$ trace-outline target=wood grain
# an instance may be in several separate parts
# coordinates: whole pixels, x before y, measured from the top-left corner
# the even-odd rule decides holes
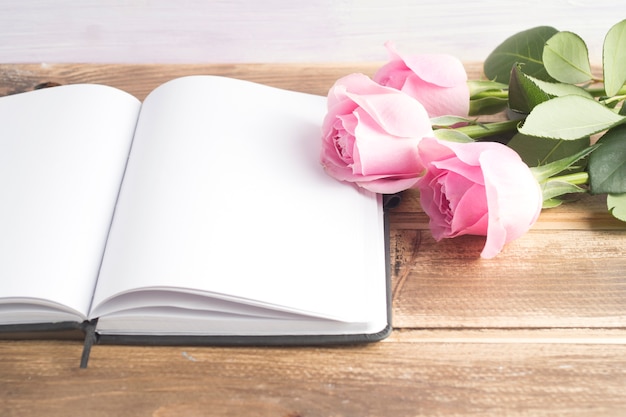
[[[626,357],[623,346],[544,342],[522,343],[445,342],[423,342],[419,332],[401,331],[386,342],[368,346],[345,348],[301,348],[297,349],[150,347],[113,346],[95,350],[89,370],[75,369],[74,358],[79,350],[77,345],[58,342],[5,343],[1,345],[0,367],[4,371],[0,387],[7,416],[38,415],[44,410],[46,416],[67,416],[71,410],[90,416],[193,416],[208,415],[231,416],[341,416],[522,415],[619,415],[624,411],[623,383],[626,379]],[[15,351],[23,351],[17,361]]]
[[[177,77],[202,74],[219,75],[248,80],[286,89],[322,95],[326,95],[328,90],[337,79],[353,72],[361,72],[372,76],[381,63],[357,64],[286,64],[220,64],[168,65],[134,64],[121,65],[111,64],[24,64],[20,65],[0,64],[0,96],[31,90],[42,84],[48,83],[65,84],[88,83],[101,83],[119,88],[128,92],[143,100],[148,93],[162,83]],[[479,77],[481,62],[470,62],[465,64],[468,73]]]
[[[66,415],[171,416],[219,415],[230,416],[393,416],[474,415],[478,416],[527,415],[617,416],[626,413],[626,266],[624,225],[607,214],[602,197],[590,197],[544,212],[531,232],[509,245],[492,261],[478,259],[485,238],[465,237],[436,243],[428,230],[428,220],[419,206],[419,194],[410,190],[391,216],[391,231],[394,332],[389,339],[374,345],[327,348],[231,348],[197,347],[94,346],[88,370],[77,369],[82,343],[70,340],[0,340],[0,416]],[[0,96],[29,90],[43,83],[98,82],[120,87],[142,99],[156,85],[178,76],[192,74],[220,74],[323,95],[336,79],[350,72],[374,73],[375,65],[62,65],[0,65]],[[466,64],[471,78],[479,77],[480,64]]]

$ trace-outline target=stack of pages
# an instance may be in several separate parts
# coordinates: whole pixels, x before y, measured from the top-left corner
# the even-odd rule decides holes
[[[142,103],[128,93],[107,86],[86,84],[55,87],[0,98],[0,329],[11,331],[91,327],[98,342],[128,343],[307,344],[381,340],[390,332],[388,258],[384,210],[379,196],[336,181],[325,174],[319,163],[320,129],[326,110],[325,98],[223,77],[195,76],[176,79],[157,87]]]

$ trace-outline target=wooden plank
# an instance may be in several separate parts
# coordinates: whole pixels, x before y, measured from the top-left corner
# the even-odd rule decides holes
[[[556,208],[542,210],[540,217],[532,229],[537,230],[626,230],[626,222],[619,221],[608,212],[605,195],[592,195],[583,194],[575,199]],[[402,229],[413,229],[428,230],[428,217],[421,208],[419,202],[419,193],[415,190],[409,190],[401,193],[401,204],[390,212],[392,222],[395,228]]]
[[[321,95],[325,95],[332,84],[341,76],[358,71],[373,74],[377,65],[338,64],[329,66],[320,64],[301,65],[293,64],[269,64],[159,65],[141,64],[127,65],[105,64],[24,64],[20,65],[0,64],[0,96],[31,90],[40,85],[51,84],[100,83],[116,87],[128,92],[143,100],[148,93],[159,85],[176,77],[192,75],[219,75],[248,80],[277,87]]]
[[[162,83],[177,77],[189,75],[219,75],[248,80],[282,88],[314,94],[326,95],[328,90],[337,79],[353,72],[361,72],[372,76],[381,63],[357,64],[215,64],[209,65],[201,64],[185,65],[121,64],[0,64],[0,96],[31,90],[42,84],[102,83],[122,89],[143,100],[150,91]],[[469,62],[464,65],[472,79],[480,77],[482,63]]]
[[[542,230],[532,231],[506,246],[501,254],[490,260],[479,259],[478,255],[484,244],[484,238],[469,236],[435,242],[428,231],[412,230],[396,230],[392,239],[393,251],[392,266],[393,274],[394,325],[400,328],[485,327],[626,327],[626,258],[623,251],[625,236],[623,231],[558,231]]]
[[[95,348],[89,370],[79,370],[73,365],[81,346],[68,342],[0,342],[0,388],[4,415],[13,417],[38,415],[65,416],[74,412],[91,416],[184,416],[202,415],[239,416],[387,416],[454,415],[496,416],[509,415],[619,415],[626,407],[623,391],[626,381],[626,354],[624,345],[567,343],[492,343],[444,341],[420,342],[422,335],[407,335],[403,332],[387,342],[355,348],[266,349],[256,348],[148,347],[111,346]]]

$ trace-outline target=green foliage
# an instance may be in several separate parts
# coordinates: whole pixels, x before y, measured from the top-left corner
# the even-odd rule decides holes
[[[542,165],[562,159],[582,151],[590,145],[589,138],[568,141],[534,137],[521,134],[517,134],[508,142],[508,146],[515,150],[526,164],[531,167]],[[576,171],[581,169],[581,165],[574,168],[570,167],[570,171]]]
[[[531,170],[542,188],[545,208],[560,205],[568,194],[586,192],[597,194],[607,194],[607,208],[617,218],[626,222],[626,18],[609,29],[604,40],[602,67],[603,79],[597,79],[592,73],[587,46],[584,40],[576,34],[546,26],[536,27],[513,35],[500,44],[487,58],[484,65],[485,75],[490,81],[470,85],[471,96],[470,107],[472,115],[489,114],[502,108],[506,96],[508,116],[516,119],[517,133],[508,142],[508,146],[516,151]],[[474,139],[485,135],[472,131],[482,126],[489,128],[493,125],[508,127],[500,123],[479,123],[460,130]],[[591,146],[592,138],[600,137],[597,145]],[[504,88],[499,83],[506,83],[509,88]]]
[[[475,123],[475,121],[463,117],[457,116],[441,116],[439,117],[435,117],[430,119],[431,125],[435,128],[445,128],[452,127],[459,124],[466,124],[470,123],[471,124]]]
[[[580,151],[574,154],[542,165],[536,166],[531,168],[532,173],[539,183],[544,183],[551,180],[555,175],[560,174],[582,159],[587,157],[599,146],[597,145],[587,147]]]
[[[591,192],[595,194],[611,193],[613,194],[626,193],[626,126],[620,126],[610,130],[601,137],[597,142],[601,145],[598,150],[591,155],[589,159],[588,169],[590,182]]]
[[[509,106],[511,110],[524,114],[528,114],[535,106],[552,98],[569,95],[578,95],[589,98],[593,98],[586,90],[570,84],[546,82],[530,76],[524,73],[523,68],[519,65],[515,65],[512,71],[509,88]]]
[[[485,93],[500,92],[508,88],[507,84],[492,81],[476,80],[468,80],[467,84],[470,92],[470,99],[479,98]]]
[[[533,77],[545,80],[551,80],[542,62],[544,45],[548,39],[558,32],[555,28],[547,26],[540,26],[516,34],[508,38],[497,47],[494,50],[486,59],[484,65],[484,72],[488,79],[503,83],[509,83],[511,70],[515,64],[523,64],[525,68],[525,72]]]
[[[564,83],[573,84],[577,84],[587,82],[593,79],[590,66],[587,47],[584,41],[576,34],[569,32],[559,32],[550,38],[545,45],[542,56],[544,65],[548,74],[556,80]]]
[[[576,153],[557,160],[530,168],[531,171],[541,187],[543,200],[543,208],[550,208],[555,207],[561,204],[563,200],[559,197],[570,194],[587,192],[586,190],[578,185],[579,180],[586,180],[587,173],[579,173],[557,176],[568,170],[579,161],[585,158],[595,150],[596,146],[589,146]]]
[[[436,138],[440,140],[451,142],[462,142],[460,143],[474,142],[474,140],[469,136],[459,131],[452,129],[438,129],[434,131],[434,133]]]
[[[554,181],[549,181],[541,186],[544,204],[543,203],[543,208],[553,208],[561,204],[563,201],[560,196],[578,193],[586,193],[585,189],[577,185],[567,182],[568,181],[552,180]]]
[[[563,202],[561,199],[553,198],[555,199],[551,199],[545,200],[543,202],[542,209],[547,209],[556,207],[560,206]]]
[[[568,95],[553,98],[538,105],[533,109],[520,129],[519,132],[525,135],[555,139],[574,140],[590,136],[626,122],[626,117],[616,113],[597,101],[592,99],[576,95]]]
[[[622,193],[618,194],[607,194],[607,207],[610,213],[616,218],[622,221],[626,221],[626,193]]]
[[[484,97],[469,101],[470,103],[469,116],[483,115],[487,115],[496,114],[506,109],[508,105],[508,99],[499,97]]]
[[[471,80],[467,82],[470,92],[470,105],[469,116],[494,114],[498,113],[506,109],[508,104],[508,85],[491,81],[475,80]]]
[[[612,27],[606,35],[603,47],[603,67],[605,90],[608,96],[616,95],[626,82],[626,20],[623,20]]]

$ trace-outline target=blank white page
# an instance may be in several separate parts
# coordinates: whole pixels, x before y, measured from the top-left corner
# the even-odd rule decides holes
[[[94,301],[93,316],[112,309],[101,303],[118,294],[145,288],[173,288],[266,307],[343,320],[368,320],[370,316],[385,317],[385,263],[381,205],[378,196],[338,182],[326,175],[319,163],[321,124],[327,107],[324,97],[286,91],[238,80],[206,76],[176,79],[156,89],[144,102]]]
[[[0,302],[30,301],[46,304],[59,304],[86,317],[90,303],[103,251],[141,102],[130,95],[110,87],[95,85],[70,85],[41,90],[0,98],[0,256]]]

